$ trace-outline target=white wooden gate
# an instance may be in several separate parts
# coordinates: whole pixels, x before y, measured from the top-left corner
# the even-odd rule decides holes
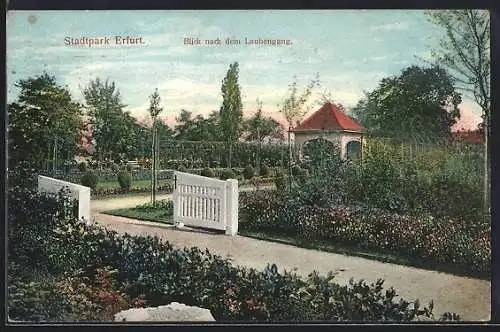
[[[174,223],[181,228],[183,225],[222,230],[228,235],[236,235],[238,226],[238,180],[230,179],[226,181],[175,171],[174,174],[174,190],[173,194],[174,210]]]

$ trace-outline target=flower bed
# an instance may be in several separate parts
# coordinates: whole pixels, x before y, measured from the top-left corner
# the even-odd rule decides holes
[[[300,200],[284,196],[272,191],[262,191],[258,192],[241,192],[239,202],[240,230],[287,234],[302,239],[319,239],[375,251],[390,252],[408,257],[417,257],[423,261],[453,266],[464,271],[488,275],[491,270],[491,230],[489,225],[480,224],[474,225],[459,219],[407,216],[374,209],[353,208],[344,206],[321,207],[302,204]]]

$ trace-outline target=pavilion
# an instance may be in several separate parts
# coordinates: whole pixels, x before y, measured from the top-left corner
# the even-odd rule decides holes
[[[327,101],[321,108],[305,119],[296,127],[291,130],[295,138],[294,143],[299,159],[303,159],[305,148],[309,142],[316,140],[323,139],[331,142],[340,147],[341,158],[343,159],[360,157],[362,155],[363,137],[367,130],[353,119],[344,113],[342,106]]]

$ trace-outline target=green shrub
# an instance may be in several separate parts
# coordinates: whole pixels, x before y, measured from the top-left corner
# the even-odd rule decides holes
[[[115,172],[115,173],[120,171],[120,166],[118,164],[114,163],[112,163],[110,167],[113,172]]]
[[[188,171],[188,169],[183,165],[179,165],[177,168],[178,171],[181,172],[187,173]]]
[[[446,172],[438,172],[433,177],[426,191],[427,197],[423,202],[428,211],[432,211],[434,216],[439,217],[443,217],[448,216],[454,218],[462,218],[472,223],[483,219],[482,214],[482,195],[478,194],[481,192],[481,184],[477,183],[474,185],[468,183],[464,183],[463,179],[446,174]]]
[[[378,142],[372,139],[370,145],[370,149],[366,151],[362,163],[352,163],[345,175],[344,187],[345,197],[344,202],[356,202],[363,205],[382,209],[387,211],[414,215],[418,216],[430,214],[436,217],[450,217],[460,219],[466,219],[472,223],[490,223],[489,219],[484,217],[482,213],[482,158],[480,154],[475,154],[470,151],[458,151],[441,147],[422,147],[418,149],[414,148],[410,154],[408,150],[401,154],[401,144],[396,147]]]
[[[7,180],[9,188],[13,188],[17,186],[32,189],[37,188],[39,171],[34,163],[25,161],[21,161],[21,162],[12,168],[8,169],[8,176]]]
[[[132,183],[132,178],[130,173],[125,171],[121,171],[117,174],[117,178],[121,189],[125,191],[126,191],[130,190]]]
[[[302,172],[302,168],[298,165],[294,165],[292,168],[292,174],[294,177],[298,177],[300,176]]]
[[[78,163],[78,170],[81,172],[85,172],[87,169],[87,164],[85,162],[82,162]]]
[[[259,171],[259,175],[263,177],[266,177],[270,175],[270,169],[266,164],[262,164]]]
[[[254,168],[252,166],[248,165],[244,170],[243,173],[244,179],[252,179],[255,174]]]
[[[331,155],[327,163],[320,167],[314,160],[309,162],[308,168],[312,170],[312,176],[297,179],[300,181],[294,182],[295,189],[291,194],[296,196],[302,203],[308,206],[316,206],[325,207],[343,203],[346,199],[346,175],[348,172],[349,164],[342,160],[336,155]]]
[[[95,190],[97,186],[98,182],[98,177],[92,170],[88,170],[81,178],[81,184],[84,186],[90,187],[91,189]]]
[[[126,164],[125,170],[129,172],[130,174],[133,170],[133,165],[129,164]]]
[[[278,191],[283,191],[286,187],[285,177],[283,171],[280,169],[276,169],[274,179],[276,187]]]
[[[32,276],[26,274],[13,260],[9,260],[8,269],[8,296],[7,300],[8,304],[8,318],[14,320],[39,322],[42,321],[66,321],[69,317],[67,299],[56,290],[55,281],[49,276],[42,276],[36,279]]]
[[[236,176],[233,170],[231,169],[225,169],[221,171],[220,175],[220,179],[223,180],[232,179],[236,178]]]
[[[306,168],[302,169],[299,175],[298,180],[303,183],[306,182],[309,178],[309,173],[308,169],[304,169]]]
[[[210,168],[206,168],[202,170],[200,175],[202,176],[209,177],[215,177],[215,175],[214,171]]]

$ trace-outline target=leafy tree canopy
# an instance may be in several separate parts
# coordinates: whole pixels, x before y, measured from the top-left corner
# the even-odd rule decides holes
[[[76,152],[78,142],[82,135],[83,127],[81,105],[74,101],[67,89],[57,84],[55,77],[44,73],[37,77],[31,77],[17,82],[16,86],[20,88],[20,93],[17,101],[7,105],[9,121],[9,154],[12,167],[20,161],[27,161],[34,162],[40,167],[57,155],[61,159],[72,159]]]
[[[201,115],[193,116],[192,112],[185,110],[181,110],[181,113],[176,118],[177,124],[175,127],[175,139],[189,141],[218,141],[221,139],[220,126],[220,117],[218,112],[212,111],[208,116],[204,117]]]
[[[116,159],[118,155],[127,152],[126,144],[129,144],[129,138],[133,133],[133,127],[135,120],[127,113],[122,110],[126,105],[122,104],[121,99],[121,95],[114,82],[103,81],[98,78],[89,83],[83,92],[86,103],[87,111],[87,115],[92,125],[92,132],[96,149],[101,161],[104,156]]]
[[[242,112],[241,90],[238,82],[239,76],[239,67],[237,62],[230,65],[226,75],[222,83],[221,89],[223,101],[220,111],[220,123],[223,136],[228,142],[236,142],[240,135],[240,133],[243,113]]]
[[[284,140],[284,130],[283,125],[271,117],[269,116],[266,117],[262,115],[262,109],[259,109],[255,115],[244,121],[243,126],[245,133],[244,137],[246,141],[257,141],[261,142],[266,139],[275,140]]]
[[[354,115],[372,134],[406,140],[411,139],[422,139],[431,140],[445,137],[450,134],[452,125],[460,118],[460,112],[458,106],[461,102],[461,95],[456,92],[453,79],[443,68],[436,66],[426,68],[412,66],[404,69],[400,75],[382,79],[377,88],[371,92],[365,93],[365,97],[353,109]]]
[[[489,117],[490,107],[490,15],[487,10],[477,10],[470,9],[466,10],[437,10],[427,11],[426,13],[430,21],[443,29],[445,33],[445,37],[441,40],[438,48],[432,49],[432,53],[437,62],[449,70],[457,82],[457,87],[461,89],[466,95],[471,95],[483,111],[483,117]]]

